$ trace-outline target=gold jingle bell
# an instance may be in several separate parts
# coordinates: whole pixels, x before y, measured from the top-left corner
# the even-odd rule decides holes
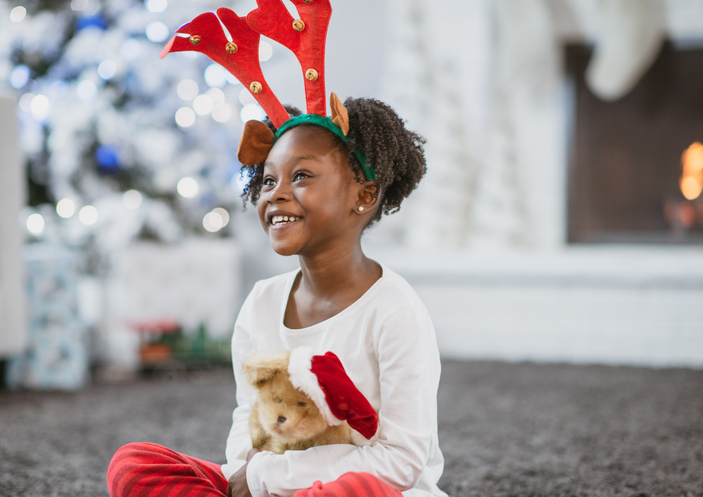
[[[189,41],[191,44],[192,45],[198,45],[201,41],[201,36],[197,35],[192,35],[191,37],[190,35]]]
[[[236,53],[238,50],[238,46],[233,42],[228,42],[226,45],[225,50],[226,48],[227,53],[232,54]]]
[[[293,29],[300,32],[301,30],[302,32],[305,28],[305,24],[302,20],[298,19],[295,19],[293,23]]]
[[[319,77],[318,73],[315,69],[311,68],[306,71],[305,76],[308,81],[316,81]]]
[[[262,84],[256,81],[255,81],[250,84],[250,91],[255,94],[260,94],[263,90]]]

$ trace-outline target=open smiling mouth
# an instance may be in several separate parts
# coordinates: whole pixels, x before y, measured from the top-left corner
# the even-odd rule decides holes
[[[274,226],[280,226],[292,223],[301,219],[301,217],[291,216],[274,216],[271,221],[271,225]]]

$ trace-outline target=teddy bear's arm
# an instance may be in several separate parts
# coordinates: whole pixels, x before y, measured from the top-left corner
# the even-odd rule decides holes
[[[334,426],[330,426],[323,432],[316,436],[309,439],[286,445],[286,450],[304,450],[316,446],[336,444],[353,444],[350,426],[345,422],[340,425]]]

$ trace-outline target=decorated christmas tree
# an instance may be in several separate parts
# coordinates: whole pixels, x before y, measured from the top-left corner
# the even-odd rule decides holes
[[[181,0],[71,0],[31,0],[0,3],[0,85],[14,88],[18,96],[21,144],[27,160],[28,198],[27,228],[33,237],[87,250],[96,264],[88,268],[93,273],[115,252],[136,239],[154,239],[170,244],[190,235],[231,236],[230,212],[241,208],[239,195],[245,183],[235,154],[243,119],[263,118],[263,112],[246,90],[220,66],[195,52],[161,60],[159,54],[177,27],[203,11],[220,7],[208,0],[196,2]],[[272,45],[262,41],[261,60],[268,60],[272,54]]]

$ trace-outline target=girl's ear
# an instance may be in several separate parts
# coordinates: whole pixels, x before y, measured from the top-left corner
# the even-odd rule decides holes
[[[363,183],[363,188],[360,189],[358,198],[355,209],[355,213],[362,215],[374,212],[378,204],[380,197],[377,182],[368,180]]]
[[[287,370],[290,353],[287,352],[279,354],[255,354],[249,357],[243,362],[242,366],[246,381],[256,388],[259,388],[274,379],[276,375]]]

